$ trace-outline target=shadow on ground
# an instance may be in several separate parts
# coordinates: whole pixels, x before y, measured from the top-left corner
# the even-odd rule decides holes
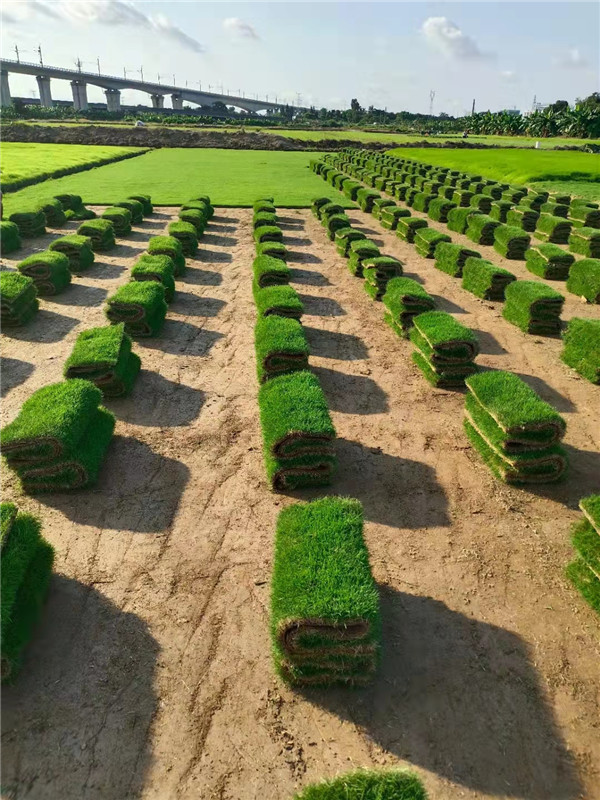
[[[207,330],[182,320],[171,319],[167,318],[164,324],[159,337],[142,338],[136,341],[146,349],[160,350],[167,353],[202,357],[208,355],[213,345],[225,335],[219,332]]]
[[[80,321],[76,319],[41,308],[27,324],[21,327],[3,327],[2,334],[13,339],[25,341],[33,341],[43,343],[54,343],[63,339]]]
[[[389,409],[386,394],[372,378],[366,376],[347,374],[339,371],[321,367],[313,367],[312,371],[318,377],[327,398],[328,404],[331,410],[343,413],[365,415],[383,413]]]
[[[368,358],[368,349],[363,340],[353,334],[349,334],[317,328],[307,327],[304,328],[310,349],[310,353],[314,356],[344,360],[360,360]]]
[[[1,396],[3,397],[10,391],[24,382],[34,372],[34,364],[16,359],[7,357],[0,357],[0,380]]]
[[[226,305],[225,301],[215,298],[200,296],[177,289],[174,300],[169,307],[169,312],[176,313],[186,316],[211,317],[217,316],[221,309]]]
[[[119,419],[132,424],[162,428],[186,425],[196,419],[205,401],[205,394],[200,390],[169,380],[158,373],[142,369],[137,379],[132,393],[128,398],[107,400],[107,405]]]

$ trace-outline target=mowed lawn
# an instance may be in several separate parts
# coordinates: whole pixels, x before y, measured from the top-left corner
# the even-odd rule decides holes
[[[178,205],[200,194],[209,194],[214,205],[236,207],[250,206],[260,196],[272,196],[279,207],[307,207],[315,196],[327,196],[348,207],[354,205],[340,193],[309,170],[309,161],[315,154],[308,152],[283,152],[212,149],[165,148],[153,151],[139,157],[55,180],[50,180],[4,196],[4,215],[29,208],[58,194],[71,193],[81,195],[86,204],[110,204],[137,193],[148,193],[155,205]]]
[[[9,184],[19,180],[35,178],[42,179],[58,170],[87,165],[129,153],[136,152],[144,149],[137,147],[98,146],[90,145],[50,144],[10,142],[3,142],[0,151],[1,184]]]

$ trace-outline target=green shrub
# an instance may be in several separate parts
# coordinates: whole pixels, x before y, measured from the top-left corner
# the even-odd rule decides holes
[[[480,258],[468,257],[463,266],[462,288],[482,299],[491,300],[504,300],[506,286],[517,278],[508,271],[499,267],[487,260]]]
[[[185,271],[185,257],[183,253],[182,242],[178,239],[172,236],[159,235],[151,237],[148,242],[148,253],[151,255],[165,255],[170,257],[174,266],[174,276],[179,277],[183,275]]]
[[[435,307],[435,302],[422,286],[412,279],[404,277],[394,277],[387,282],[385,294],[381,298],[386,309],[385,318],[386,323],[401,337],[406,338],[416,316]]]
[[[563,336],[564,345],[561,355],[563,362],[574,369],[587,380],[595,384],[600,384],[600,320],[575,318],[570,320]]]
[[[52,241],[49,245],[49,250],[59,252],[65,255],[69,261],[69,268],[72,273],[81,273],[91,266],[94,262],[95,257],[92,247],[92,242],[89,237],[76,234],[70,234]]]
[[[308,369],[308,363],[309,349],[303,327],[298,320],[274,315],[259,318],[255,327],[255,343],[258,383],[262,383],[277,376],[297,371]],[[270,291],[284,287],[272,287],[267,290],[263,289],[259,291]]]
[[[475,373],[477,368],[473,361],[479,351],[478,342],[474,333],[445,312],[432,310],[418,315],[413,320],[413,326],[408,335],[416,349],[412,356],[415,363],[421,370],[428,381],[434,386],[447,388],[463,386],[466,377]]]
[[[115,231],[112,221],[106,219],[93,219],[82,223],[77,230],[77,234],[88,237],[91,240],[93,252],[103,252],[115,247]]]
[[[570,235],[568,241],[570,251],[584,256],[588,258],[600,258],[600,230],[584,227],[577,227]]]
[[[264,317],[275,315],[299,320],[303,312],[303,305],[295,289],[288,285],[279,285],[269,286],[262,288],[255,282],[253,282],[253,294],[258,314]]]
[[[192,223],[185,221],[174,221],[169,224],[168,229],[168,235],[180,241],[182,249],[183,255],[187,257],[192,257],[196,254],[198,247],[198,238],[196,228]]]
[[[253,275],[254,281],[259,288],[264,288],[270,286],[285,284],[289,283],[291,275],[291,271],[287,265],[281,259],[266,255],[259,255],[254,259],[253,266]]]
[[[38,312],[39,305],[36,286],[32,278],[18,272],[0,271],[0,308],[3,327],[17,327],[25,324]]]
[[[173,300],[175,291],[174,268],[174,264],[172,260],[169,256],[143,253],[135,263],[132,269],[131,276],[134,281],[156,281],[162,284],[165,289],[165,299],[168,303]]]
[[[111,323],[124,323],[126,332],[135,338],[140,337],[149,337],[157,335],[163,326],[167,311],[164,285],[155,281],[132,281],[116,289],[115,293],[107,299],[105,311],[107,317]]]
[[[567,290],[572,293],[585,298],[589,303],[600,304],[600,259],[583,259],[574,262],[570,269],[566,285]]]
[[[542,283],[535,281],[522,281],[518,280],[508,285],[505,290],[505,302],[502,313],[504,318],[518,327],[524,332],[538,334],[557,334],[560,330],[560,319],[564,298],[560,293]]]
[[[125,332],[123,323],[93,328],[82,331],[78,336],[73,349],[64,366],[64,378],[79,378],[91,381],[102,393],[105,398],[126,396],[130,393],[141,366],[141,360],[132,350],[132,340]]]
[[[102,214],[102,218],[109,221],[113,224],[115,234],[118,236],[125,236],[131,233],[131,224],[132,218],[131,213],[128,209],[114,206],[107,207]]]
[[[17,264],[17,270],[34,281],[38,296],[56,295],[63,291],[71,282],[71,276],[68,257],[62,253],[50,250],[46,250],[29,256]]]
[[[567,253],[560,247],[551,243],[535,245],[527,249],[525,255],[527,269],[535,275],[546,279],[555,280],[565,280],[568,276],[569,270],[575,259],[571,254]]]
[[[440,270],[454,277],[462,277],[462,271],[466,259],[470,257],[477,258],[481,257],[479,253],[452,242],[444,241],[436,245],[435,254],[435,267]]]

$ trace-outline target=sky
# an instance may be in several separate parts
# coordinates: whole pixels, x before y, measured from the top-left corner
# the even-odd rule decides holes
[[[535,96],[541,104],[561,99],[571,102],[600,89],[600,3],[571,0],[524,2],[278,2],[204,2],[189,0],[3,0],[1,18],[0,44],[2,57],[14,60],[16,44],[22,61],[39,62],[38,45],[45,64],[70,68],[80,59],[82,70],[96,71],[98,59],[102,73],[139,78],[142,69],[145,79],[178,85],[264,97],[320,107],[347,108],[355,96],[364,107],[371,105],[393,111],[429,112],[433,92],[433,112],[457,115],[470,112],[473,99],[477,110],[512,108],[530,111]],[[9,75],[12,96],[37,97],[37,85],[34,76]],[[52,80],[52,94],[55,99],[72,99],[69,82]],[[122,93],[123,104],[150,103],[147,95],[129,90]],[[89,86],[89,101],[105,101],[102,89]]]

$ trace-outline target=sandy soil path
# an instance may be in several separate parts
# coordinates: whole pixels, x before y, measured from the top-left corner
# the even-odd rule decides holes
[[[57,569],[45,614],[16,685],[3,690],[3,788],[9,798],[80,800],[199,798],[287,800],[298,786],[358,765],[414,766],[435,800],[515,797],[530,800],[600,799],[598,620],[562,578],[570,555],[569,526],[578,517],[577,500],[600,487],[600,432],[597,425],[598,391],[558,361],[559,341],[527,336],[501,319],[497,305],[477,300],[360,211],[350,217],[406,263],[406,274],[422,281],[443,307],[480,332],[483,364],[517,371],[566,416],[572,471],[567,483],[531,492],[504,487],[492,478],[462,433],[463,394],[431,389],[410,361],[411,347],[385,326],[381,304],[372,303],[308,212],[284,211],[281,215],[294,270],[293,284],[304,298],[312,365],[322,381],[338,432],[339,475],[331,490],[360,498],[365,508],[367,541],[382,593],[385,653],[378,681],[368,690],[294,693],[277,682],[271,669],[268,632],[268,598],[273,531],[278,510],[296,498],[271,494],[265,485],[256,399],[250,269],[253,253],[249,210],[218,210],[172,302],[162,336],[135,344],[144,366],[131,399],[109,402],[119,421],[99,483],[93,491],[32,499],[18,497],[11,477],[4,472],[4,494],[43,517],[45,534],[57,549]],[[37,319],[21,332],[2,337],[3,425],[15,416],[24,399],[41,386],[58,379],[78,331],[103,321],[102,306],[150,235],[161,231],[174,210],[157,208],[158,213],[55,300],[44,301]]]

